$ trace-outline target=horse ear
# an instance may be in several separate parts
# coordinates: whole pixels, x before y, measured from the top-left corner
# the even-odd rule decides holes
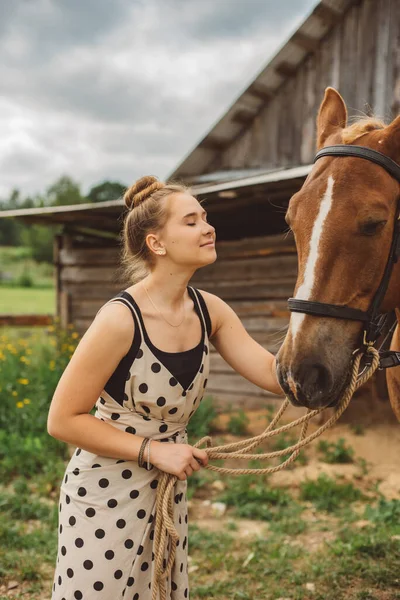
[[[388,150],[393,159],[399,162],[400,160],[400,114],[390,124],[385,127],[384,132],[385,141],[388,146]]]
[[[328,137],[347,125],[347,109],[344,101],[338,91],[331,87],[327,87],[325,91],[325,95],[320,107],[317,119],[317,150],[321,149],[324,145]]]

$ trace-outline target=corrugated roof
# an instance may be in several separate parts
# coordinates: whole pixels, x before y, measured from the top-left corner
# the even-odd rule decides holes
[[[194,176],[204,172],[215,158],[216,154],[228,146],[248,128],[252,121],[289,76],[293,75],[308,54],[317,49],[322,39],[336,23],[340,21],[347,9],[358,0],[321,0],[293,35],[287,41],[273,58],[241,95],[236,100],[207,134],[187,155],[171,174],[168,178],[188,180],[192,181]]]

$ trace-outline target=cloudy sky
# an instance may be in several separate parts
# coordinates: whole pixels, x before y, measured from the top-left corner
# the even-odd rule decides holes
[[[296,29],[316,4],[314,0],[0,0],[0,198],[6,198],[13,188],[19,188],[25,196],[42,192],[62,174],[70,175],[81,184],[83,193],[106,179],[117,180],[127,185],[146,173],[165,178],[200,140]]]

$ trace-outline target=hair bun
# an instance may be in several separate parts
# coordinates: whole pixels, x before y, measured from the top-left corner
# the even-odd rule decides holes
[[[163,188],[165,184],[161,182],[154,176],[144,176],[139,179],[129,188],[125,192],[123,197],[126,207],[130,210],[136,207],[147,198],[155,191]]]

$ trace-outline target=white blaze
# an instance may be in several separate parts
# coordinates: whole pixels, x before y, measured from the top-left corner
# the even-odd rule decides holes
[[[314,224],[310,242],[310,247],[304,274],[303,284],[298,288],[295,299],[309,300],[313,287],[315,279],[315,270],[319,254],[319,246],[325,222],[332,205],[334,179],[329,175],[326,190],[321,202],[319,212]],[[290,326],[293,341],[298,333],[305,316],[303,313],[296,313],[291,313]]]

